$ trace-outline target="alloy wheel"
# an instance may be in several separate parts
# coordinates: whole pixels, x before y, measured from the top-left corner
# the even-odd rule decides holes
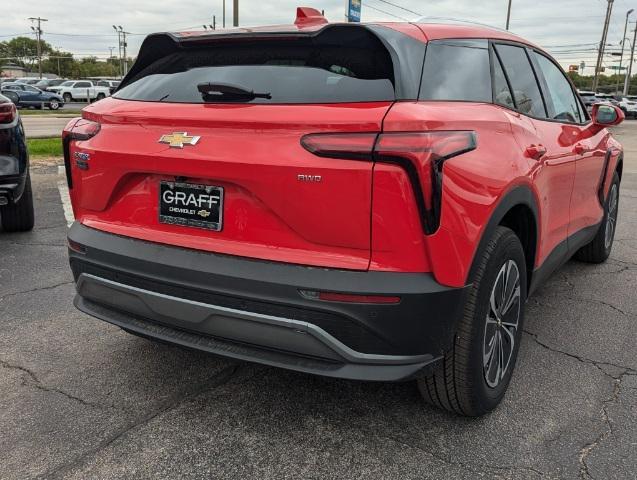
[[[608,206],[608,210],[606,223],[605,238],[605,248],[608,249],[611,245],[613,241],[616,227],[617,216],[618,212],[618,193],[617,184],[613,184],[610,191],[609,195]]]
[[[504,378],[509,368],[515,348],[515,341],[518,328],[521,310],[521,293],[519,268],[514,260],[508,260],[501,268],[493,285],[490,297],[490,303],[485,325],[483,345],[483,371],[487,385],[492,388],[496,388]]]

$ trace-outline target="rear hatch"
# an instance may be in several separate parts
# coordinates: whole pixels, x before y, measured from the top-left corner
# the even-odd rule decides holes
[[[414,79],[399,80],[397,49],[368,27],[331,26],[312,33],[270,37],[222,36],[183,40],[173,36],[158,36],[144,42],[138,62],[113,97],[96,103],[83,111],[84,119],[66,130],[82,131],[88,128],[92,133],[68,138],[66,152],[73,206],[77,219],[87,226],[131,237],[178,246],[247,257],[307,265],[363,270],[369,266],[372,175],[372,162],[321,158],[304,149],[300,141],[305,134],[344,132],[381,132],[383,118],[395,99],[418,95],[410,86]],[[407,36],[393,32],[406,42],[413,43]],[[377,27],[386,34],[391,29]]]

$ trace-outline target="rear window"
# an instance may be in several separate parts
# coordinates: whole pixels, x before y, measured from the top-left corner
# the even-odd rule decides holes
[[[125,82],[125,86],[114,95],[118,98],[133,100],[184,103],[205,103],[205,96],[197,89],[200,84],[223,84],[266,95],[270,98],[242,98],[241,103],[327,103],[389,101],[395,100],[393,67],[390,55],[377,38],[369,34],[368,38],[359,39],[351,45],[321,45],[320,39],[262,42],[238,45],[226,44],[194,48],[190,46],[156,61]]]
[[[491,75],[487,40],[445,40],[443,41],[432,41],[427,46],[420,98],[424,100],[438,100],[492,102]]]

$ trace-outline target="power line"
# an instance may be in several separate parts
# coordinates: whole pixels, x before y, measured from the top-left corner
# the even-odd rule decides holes
[[[400,20],[409,21],[409,20],[404,17],[391,13],[379,8],[373,6],[368,4],[366,4],[366,8],[370,8],[377,11],[390,16],[400,19]],[[376,0],[379,1],[381,0]]]

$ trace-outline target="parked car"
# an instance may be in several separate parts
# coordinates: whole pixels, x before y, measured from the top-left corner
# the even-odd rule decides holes
[[[100,86],[108,87],[111,95],[112,94],[113,94],[119,85],[121,81],[111,80],[102,80],[97,82],[97,85]]]
[[[1,93],[12,100],[18,107],[33,107],[38,108],[47,107],[51,110],[57,110],[64,105],[63,99],[55,93],[43,91],[33,86],[22,83],[11,83],[9,84],[3,84],[0,88]]]
[[[421,23],[329,24],[315,9],[299,8],[296,25],[241,32],[204,32],[195,35],[157,34],[145,38],[137,60],[114,96],[83,109],[83,117],[72,120],[63,131],[67,180],[76,220],[68,234],[70,265],[78,288],[75,304],[80,310],[136,334],[239,359],[332,377],[385,381],[416,379],[426,401],[459,414],[477,416],[495,408],[507,391],[522,339],[526,300],[556,269],[574,255],[585,262],[600,263],[608,259],[613,243],[623,162],[622,148],[606,127],[622,122],[622,110],[608,105],[593,105],[591,117],[559,64],[546,51],[509,32],[475,26]],[[293,46],[279,38],[292,34]]]
[[[110,95],[110,91],[108,87],[101,86],[97,86],[94,82],[82,80],[80,81],[66,81],[57,86],[50,87],[49,90],[61,96],[66,103],[73,101],[100,100]]]
[[[591,112],[593,104],[594,104],[598,101],[595,92],[589,91],[578,91],[579,95],[585,106],[585,107],[589,113]]]
[[[34,215],[32,193],[29,172],[29,161],[24,131],[19,114],[13,102],[5,96],[0,95],[0,224],[3,232],[18,232],[31,230],[34,225]]]
[[[31,85],[35,84],[41,80],[39,77],[21,77],[14,80],[16,81],[14,82],[19,83]]]
[[[619,106],[628,118],[637,118],[637,97],[633,96],[625,96],[620,98]]]
[[[51,87],[57,86],[67,81],[67,79],[43,79],[34,84],[34,86],[41,89],[42,90],[47,91]]]

